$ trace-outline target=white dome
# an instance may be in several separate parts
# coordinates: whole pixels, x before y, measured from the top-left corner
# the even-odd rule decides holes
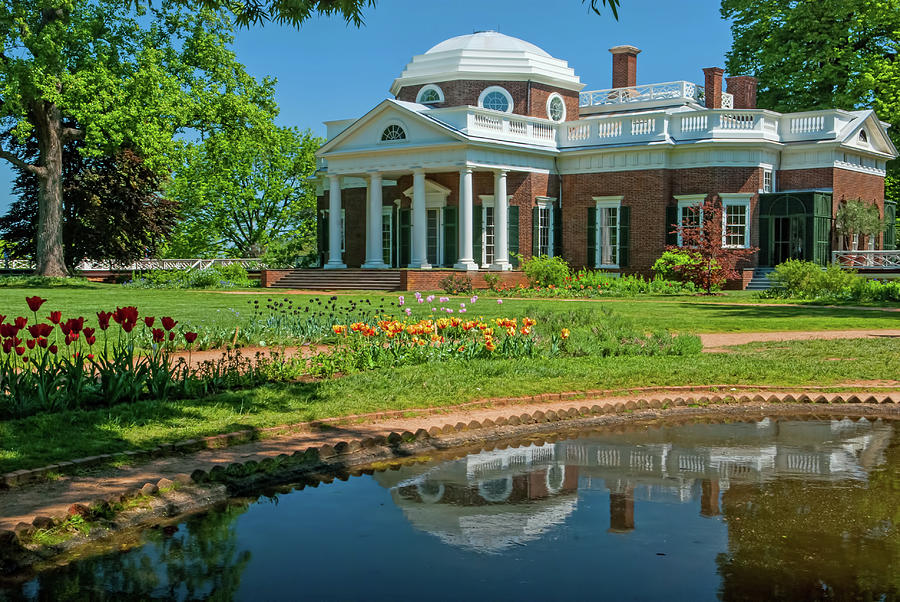
[[[424,54],[458,50],[468,50],[516,52],[529,52],[548,58],[553,58],[547,52],[535,45],[520,39],[493,31],[480,31],[472,34],[457,36],[444,41],[432,47]]]
[[[523,81],[530,80],[570,90],[581,90],[583,85],[565,60],[556,59],[534,44],[493,31],[485,31],[451,38],[434,46],[425,53],[414,57],[391,87],[391,93],[396,95],[403,86],[459,80],[508,81]]]

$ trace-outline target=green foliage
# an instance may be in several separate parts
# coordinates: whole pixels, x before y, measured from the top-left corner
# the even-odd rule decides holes
[[[729,73],[753,75],[759,79],[758,107],[784,112],[830,108],[853,109],[873,108],[881,119],[892,124],[888,131],[896,146],[900,144],[900,63],[897,59],[900,45],[900,0],[864,0],[775,2],[768,0],[721,0],[721,15],[732,22],[733,46],[727,54],[726,68]],[[895,160],[888,164],[888,182],[896,182],[899,163]],[[897,198],[895,189],[887,198]]]
[[[140,273],[132,280],[123,286],[141,288],[176,289],[213,289],[250,288],[258,284],[250,279],[246,270],[241,264],[233,263],[224,265],[213,265],[203,269],[165,270],[151,270]]]
[[[490,272],[485,272],[483,276],[485,282],[489,290],[496,292],[499,290],[499,284],[501,278],[499,274]]]
[[[292,128],[278,128],[271,122],[262,122],[250,127],[241,127],[216,133],[185,149],[183,164],[176,171],[168,194],[182,205],[182,221],[166,252],[170,256],[196,257],[230,251],[242,257],[261,257],[271,243],[275,243],[279,254],[300,254],[300,249],[312,249],[315,245],[316,224],[315,213],[315,187],[308,179],[316,170],[315,153],[323,141],[307,131],[302,133]]]
[[[530,284],[535,287],[559,286],[563,285],[570,276],[570,269],[568,264],[562,257],[552,257],[544,255],[522,259],[522,268]]]
[[[25,275],[12,275],[10,276],[0,276],[0,288],[13,288],[17,289],[24,288],[90,288],[90,283],[86,278],[80,277],[70,277],[62,278]]]
[[[678,281],[683,280],[683,270],[686,265],[699,265],[700,259],[696,254],[683,249],[671,249],[665,251],[660,258],[656,260],[652,268],[655,275],[667,280]]]
[[[832,264],[823,269],[813,262],[790,260],[777,266],[769,277],[775,284],[774,288],[766,293],[763,297],[792,298],[816,301],[865,303],[900,302],[900,282],[894,281],[881,282],[860,276],[851,270],[843,270],[839,266]]]
[[[581,269],[572,276],[567,277],[561,286],[549,285],[545,287],[518,287],[502,289],[499,293],[506,296],[519,296],[539,298],[574,298],[630,297],[645,295],[693,295],[699,291],[691,282],[680,282],[676,280],[670,280],[657,276],[648,280],[639,275],[622,275],[599,270]]]
[[[842,234],[849,237],[856,235],[877,235],[883,231],[884,225],[877,206],[873,203],[866,203],[860,200],[852,200],[841,203],[837,211],[835,221],[835,228]]]
[[[438,286],[444,291],[449,294],[471,293],[473,290],[473,283],[471,278],[464,274],[451,273],[439,281]]]

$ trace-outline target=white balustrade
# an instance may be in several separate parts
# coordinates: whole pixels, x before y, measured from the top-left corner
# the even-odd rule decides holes
[[[811,116],[803,116],[790,118],[789,130],[791,134],[800,134],[820,132],[825,130],[825,115],[813,115]]]
[[[209,259],[192,258],[188,259],[141,259],[131,263],[124,264],[109,260],[85,260],[78,263],[75,267],[75,271],[105,271],[109,270],[126,271],[175,270],[205,269],[215,265],[223,265],[239,264],[249,269],[265,269],[266,265],[258,259],[250,258],[219,258]],[[0,259],[0,269],[33,270],[37,267],[33,261],[16,259],[5,262]]]
[[[875,268],[885,270],[896,270],[900,271],[900,250],[845,250],[845,251],[832,251],[832,263],[846,269]]]
[[[557,124],[536,118],[521,116],[491,114],[480,109],[473,111],[469,108],[468,132],[477,135],[482,134],[497,139],[505,139],[535,143],[545,146],[555,144],[557,135]]]
[[[606,121],[599,121],[597,125],[598,127],[598,138],[604,139],[605,138],[616,138],[622,136],[622,121],[617,119],[616,120]]]
[[[532,126],[532,132],[534,137],[538,139],[550,141],[555,140],[555,131],[554,127],[547,124],[533,123]]]
[[[486,129],[499,131],[503,129],[503,122],[500,118],[480,113],[474,113],[474,123],[476,127]]]
[[[708,126],[708,116],[705,114],[700,114],[698,115],[686,115],[681,118],[681,131],[687,133],[707,130]]]
[[[581,92],[579,96],[579,104],[581,108],[629,103],[677,99],[696,100],[700,87],[690,82],[682,81],[662,83],[620,88],[615,88]]]
[[[755,121],[755,115],[744,113],[733,114],[723,113],[719,115],[719,122],[718,127],[722,129],[739,130],[750,130],[754,129]]]
[[[653,118],[640,118],[631,120],[631,133],[633,136],[650,134],[655,132],[655,128],[656,120]]]
[[[570,125],[566,128],[567,140],[573,142],[589,140],[591,133],[591,127],[590,123],[583,123],[579,124],[577,123],[574,125]]]

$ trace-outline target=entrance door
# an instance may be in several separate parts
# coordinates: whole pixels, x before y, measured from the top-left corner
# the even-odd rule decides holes
[[[441,266],[442,247],[441,242],[441,209],[426,209],[426,228],[427,242],[426,247],[428,263],[433,266]]]
[[[791,215],[788,216],[773,217],[773,265],[779,264],[789,259],[805,260],[805,215]]]

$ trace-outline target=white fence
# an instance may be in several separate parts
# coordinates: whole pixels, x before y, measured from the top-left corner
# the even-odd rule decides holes
[[[843,268],[854,269],[862,269],[871,268],[887,270],[896,270],[900,271],[900,250],[854,250],[850,251],[832,251],[832,263],[839,265]]]

